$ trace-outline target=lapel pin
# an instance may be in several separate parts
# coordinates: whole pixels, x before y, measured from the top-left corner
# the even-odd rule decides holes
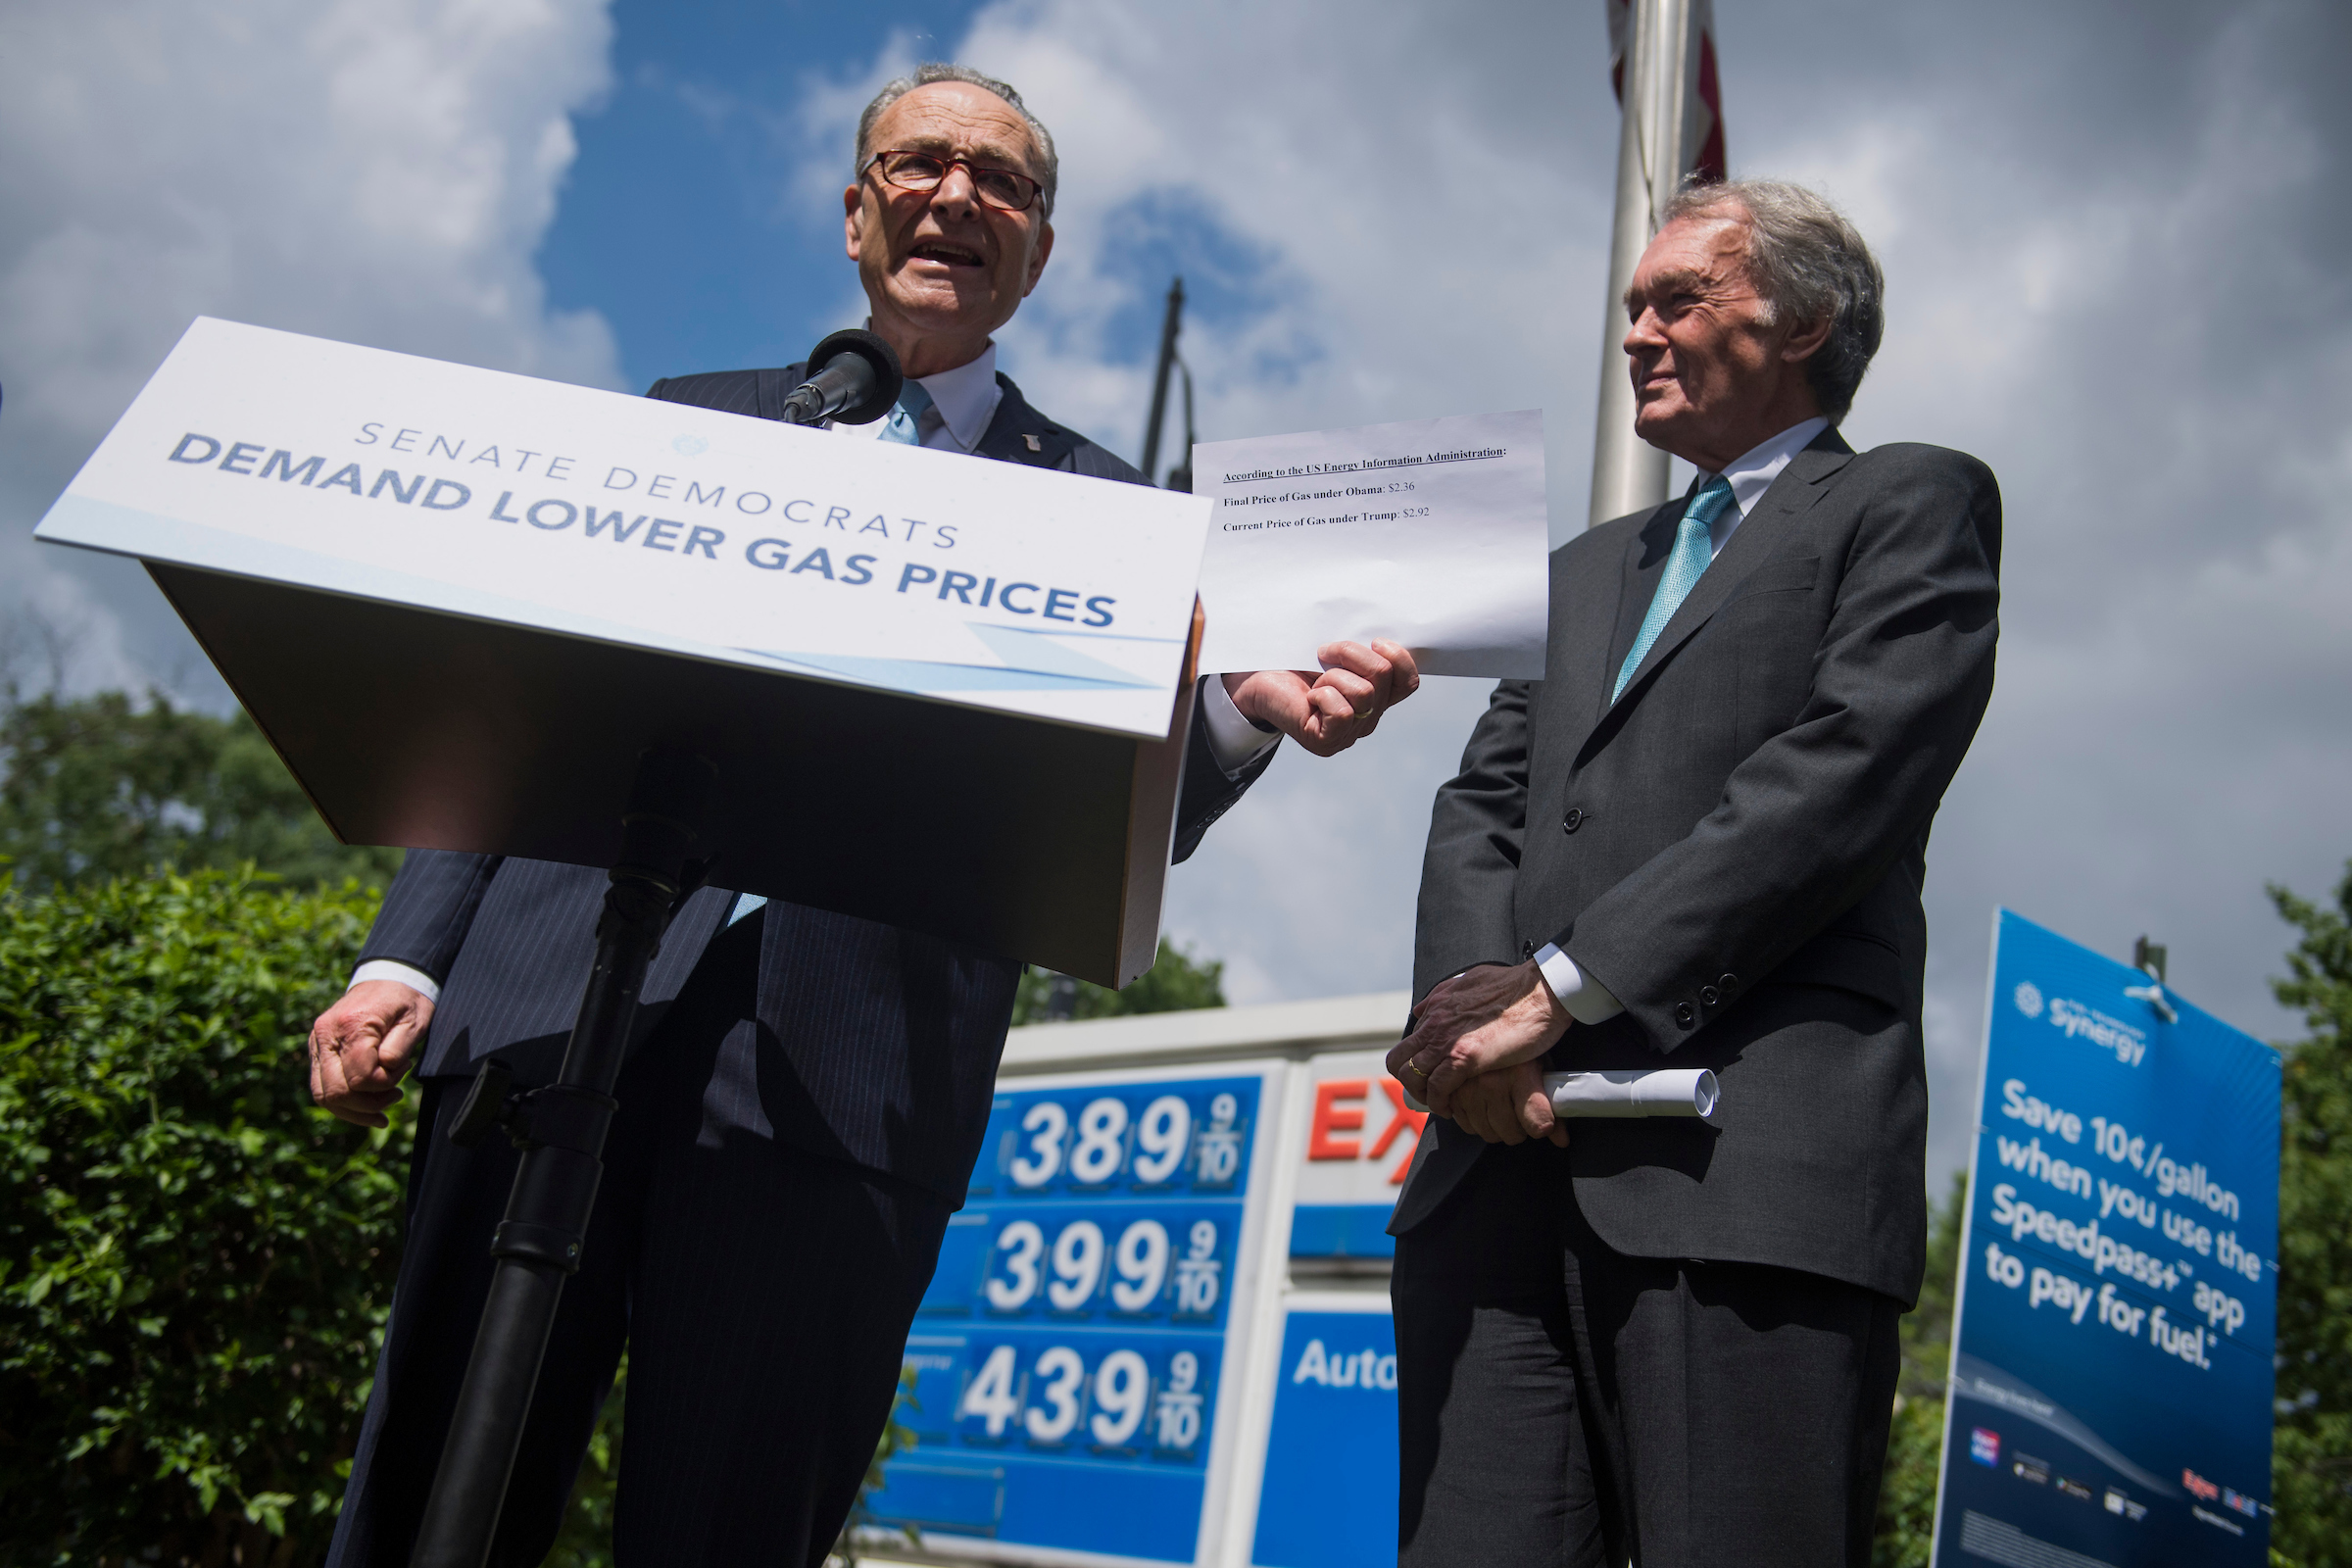
[[[1033,453],[1041,453],[1043,449],[1039,437],[1033,433],[1024,433],[1023,438],[1029,451]]]

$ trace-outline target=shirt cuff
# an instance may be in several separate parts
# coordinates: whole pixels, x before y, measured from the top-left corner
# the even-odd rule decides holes
[[[1213,759],[1229,780],[1280,742],[1280,734],[1263,731],[1238,710],[1219,675],[1203,677],[1204,691],[1202,697],[1204,723]]]
[[[1608,990],[1579,968],[1571,957],[1554,944],[1547,944],[1534,956],[1546,984],[1556,999],[1576,1021],[1589,1025],[1600,1023],[1622,1012],[1624,1006]]]
[[[349,985],[355,986],[366,981],[386,980],[401,983],[421,994],[430,1003],[439,1004],[440,984],[430,976],[413,967],[396,961],[379,959],[362,962],[354,971]]]

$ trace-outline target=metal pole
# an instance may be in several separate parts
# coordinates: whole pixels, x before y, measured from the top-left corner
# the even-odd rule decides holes
[[[1193,449],[1198,444],[1195,421],[1194,389],[1189,368],[1178,356],[1175,364],[1182,381],[1184,416],[1184,444],[1182,461],[1170,468],[1164,488],[1191,494],[1193,488]]]
[[[1168,295],[1155,373],[1154,387],[1144,445],[1141,466],[1147,482],[1155,483],[1161,428],[1165,413],[1171,367],[1174,359],[1184,298],[1181,278],[1180,274],[1173,279]]]
[[[1589,526],[1654,506],[1667,498],[1669,456],[1641,439],[1634,429],[1635,401],[1622,342],[1630,328],[1623,300],[1639,259],[1658,228],[1657,215],[1677,188],[1698,150],[1691,137],[1697,113],[1697,35],[1693,0],[1633,0],[1630,38],[1622,77],[1623,110],[1610,268],[1604,313]]]
[[[557,1083],[504,1102],[504,1068],[486,1067],[452,1133],[473,1140],[502,1123],[524,1151],[503,1222],[493,1237],[495,1272],[412,1559],[416,1568],[481,1568],[487,1562],[564,1280],[577,1269],[601,1176],[601,1154],[616,1102],[611,1096],[622,1064],[645,975],[687,877],[686,856],[715,779],[715,769],[701,758],[650,752],[642,757],[622,822],[622,843],[597,930],[599,949]]]

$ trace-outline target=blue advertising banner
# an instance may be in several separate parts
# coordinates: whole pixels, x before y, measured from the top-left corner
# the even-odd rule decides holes
[[[1066,1085],[998,1094],[969,1206],[954,1218],[905,1356],[915,1372],[912,1450],[891,1462],[870,1506],[879,1522],[1101,1557],[1194,1562],[1198,1548],[1263,1080],[1233,1076]]]
[[[2071,1568],[2261,1567],[2268,1559],[2281,1071],[2278,1053],[2152,984],[2150,978],[2004,910],[1997,914],[1986,1033],[1960,1274],[1934,1562],[1943,1568],[1979,1562]]]
[[[1343,1310],[1292,1310],[1287,1314],[1250,1562],[1261,1568],[1331,1568],[1394,1561],[1397,1548],[1398,1441],[1395,1330],[1384,1299],[1371,1306]]]

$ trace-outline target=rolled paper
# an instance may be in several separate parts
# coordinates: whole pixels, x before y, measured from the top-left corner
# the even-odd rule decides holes
[[[1718,1078],[1708,1069],[1612,1069],[1544,1075],[1556,1115],[1567,1117],[1637,1117],[1659,1116],[1711,1117],[1719,1100]]]

